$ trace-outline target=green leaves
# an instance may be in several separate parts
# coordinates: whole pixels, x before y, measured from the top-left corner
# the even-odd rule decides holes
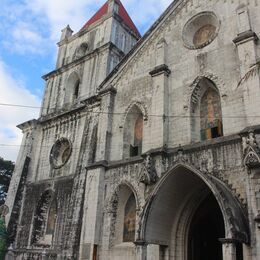
[[[11,161],[4,160],[4,159],[0,157],[0,205],[4,204],[10,182],[14,168],[15,164]]]

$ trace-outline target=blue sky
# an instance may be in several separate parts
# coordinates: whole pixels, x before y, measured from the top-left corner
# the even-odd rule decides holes
[[[71,28],[76,32],[80,29],[89,18],[104,4],[105,0],[1,0],[0,19],[0,103],[6,103],[36,106],[40,106],[42,97],[44,90],[44,82],[40,77],[55,68],[56,51],[57,53],[56,44],[59,40],[61,29],[70,24]],[[38,117],[39,109],[20,108],[0,106],[0,157],[15,161],[19,150],[19,145],[22,139],[21,131],[15,127],[22,122]],[[173,0],[121,0],[142,34],[147,30]]]

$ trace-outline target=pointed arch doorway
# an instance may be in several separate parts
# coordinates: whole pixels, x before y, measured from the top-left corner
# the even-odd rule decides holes
[[[147,203],[142,216],[138,241],[146,244],[148,259],[150,255],[158,255],[158,260],[242,260],[240,251],[235,249],[241,248],[242,243],[249,243],[248,228],[248,224],[242,209],[225,184],[214,177],[200,172],[191,167],[181,164],[177,164],[170,171],[165,174],[156,186]],[[223,241],[227,241],[232,245],[227,247],[223,247]],[[236,258],[231,258],[231,254],[238,251]]]
[[[213,194],[209,193],[199,206],[192,218],[189,229],[188,236],[188,260],[222,260],[223,258],[222,246],[218,238],[225,238],[225,229],[224,222],[221,211],[215,198]]]

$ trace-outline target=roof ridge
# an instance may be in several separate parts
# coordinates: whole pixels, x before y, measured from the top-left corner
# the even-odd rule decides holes
[[[121,18],[126,25],[136,34],[140,37],[141,36],[139,31],[128,13],[124,6],[120,0],[114,0],[119,6],[117,15]],[[109,1],[110,0],[106,1],[102,7],[98,9],[98,10],[85,24],[82,28],[81,30],[83,30],[87,28],[104,17],[105,15],[109,13]]]

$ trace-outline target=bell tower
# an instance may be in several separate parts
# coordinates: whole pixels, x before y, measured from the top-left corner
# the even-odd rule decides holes
[[[83,100],[94,96],[99,85],[121,60],[132,48],[140,38],[140,34],[120,0],[108,0],[85,24],[80,31],[74,34],[69,25],[65,27],[62,31],[60,40],[58,44],[59,49],[57,58],[56,69],[43,77],[46,81],[45,93],[43,102],[41,116],[59,113],[59,111],[69,110],[77,106]]]

